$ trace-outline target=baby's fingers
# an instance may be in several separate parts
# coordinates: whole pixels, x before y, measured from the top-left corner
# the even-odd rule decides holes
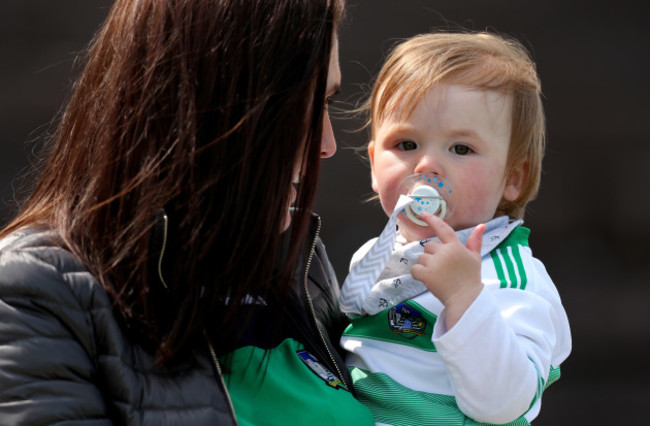
[[[478,224],[472,231],[470,235],[467,240],[465,245],[467,249],[475,253],[480,253],[482,245],[482,239],[486,226],[483,224]]]
[[[454,230],[450,226],[437,216],[424,212],[418,217],[422,220],[427,223],[434,232],[441,242],[446,243],[454,241],[458,239],[456,235]]]
[[[412,266],[410,272],[414,279],[424,282],[429,274],[427,267],[423,262],[426,260],[421,258],[426,255],[424,254],[420,256],[420,260]]]

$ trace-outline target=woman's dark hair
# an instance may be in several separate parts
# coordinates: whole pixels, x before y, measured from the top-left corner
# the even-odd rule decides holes
[[[288,295],[300,253],[304,248],[319,168],[320,147],[330,49],[343,7],[341,0],[116,0],[105,22],[90,46],[85,65],[48,147],[39,179],[16,219],[1,234],[29,225],[46,225],[56,231],[61,243],[79,257],[113,298],[116,312],[131,335],[155,349],[162,364],[186,354],[203,327],[214,338],[231,339],[243,312],[242,304],[232,302],[251,296],[282,300]],[[152,259],[159,255],[150,249],[156,215],[163,208],[170,220],[162,273],[170,289],[164,292]],[[294,164],[304,164],[290,233],[281,233],[288,207]]]

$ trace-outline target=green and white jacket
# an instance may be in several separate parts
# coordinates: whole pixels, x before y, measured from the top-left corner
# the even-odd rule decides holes
[[[413,288],[424,286],[411,277],[408,271],[421,251],[419,242],[407,244],[398,237],[393,255],[367,299],[365,306],[375,303],[383,308],[378,313],[355,318],[342,337],[341,344],[348,352],[347,361],[359,399],[370,408],[378,424],[403,425],[453,425],[498,424],[527,425],[540,412],[542,391],[560,377],[560,365],[571,352],[571,338],[568,320],[557,291],[543,264],[533,256],[528,244],[529,229],[510,222],[506,216],[490,221],[483,240],[486,252],[482,254],[481,276],[485,288],[452,329],[446,329],[444,306],[431,292],[425,291],[413,296]],[[353,255],[352,266],[364,256],[375,240],[370,240]],[[461,240],[466,239],[469,230],[458,232]],[[400,291],[409,296],[400,299]]]

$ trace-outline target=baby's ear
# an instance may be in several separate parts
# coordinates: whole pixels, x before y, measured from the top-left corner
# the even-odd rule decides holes
[[[367,150],[368,154],[369,163],[371,168],[371,185],[373,190],[377,193],[378,193],[378,187],[374,171],[374,144],[375,144],[374,140],[371,140],[368,144]]]
[[[503,198],[508,201],[514,201],[521,195],[528,177],[529,168],[528,161],[524,161],[519,165],[513,168],[509,177],[506,182],[503,195]]]

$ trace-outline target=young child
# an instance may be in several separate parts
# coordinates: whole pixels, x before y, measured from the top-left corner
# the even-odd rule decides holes
[[[353,257],[351,271],[342,288],[341,307],[353,319],[342,339],[358,397],[372,410],[377,424],[406,425],[528,424],[539,414],[543,389],[560,377],[560,365],[571,352],[571,339],[568,321],[557,291],[541,262],[532,256],[528,243],[529,229],[520,226],[526,205],[538,192],[545,137],[545,123],[536,68],[523,47],[513,40],[487,33],[444,33],[421,35],[404,42],[395,49],[380,72],[368,103],[372,138],[368,146],[373,188],[390,220],[383,234],[362,246]]]

